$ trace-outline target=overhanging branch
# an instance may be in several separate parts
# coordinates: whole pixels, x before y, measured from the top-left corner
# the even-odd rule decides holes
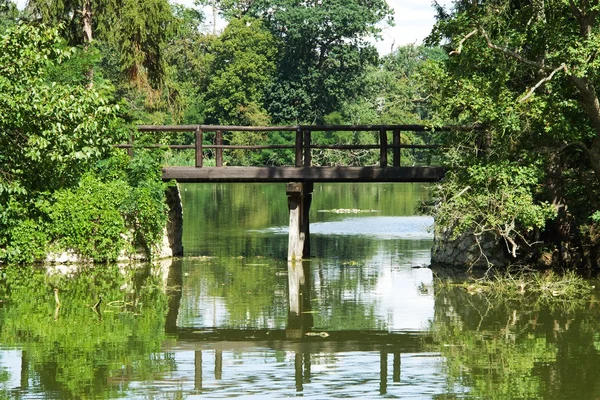
[[[457,49],[449,53],[450,56],[456,54],[460,54],[462,50],[463,45],[466,40],[477,33],[478,31],[479,30],[475,29],[469,33],[459,41],[459,43]]]
[[[519,104],[525,101],[531,97],[537,89],[545,83],[551,80],[556,73],[561,70],[568,72],[568,70],[566,64],[562,63],[559,67],[555,69],[547,76],[542,79],[534,86],[530,89],[526,95],[519,100]]]

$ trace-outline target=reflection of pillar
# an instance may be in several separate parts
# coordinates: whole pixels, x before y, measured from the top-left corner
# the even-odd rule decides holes
[[[401,370],[401,353],[399,352],[394,352],[393,365],[393,382],[397,383],[400,382]]]
[[[387,363],[388,359],[386,350],[381,350],[380,355],[380,394],[384,396],[387,392]]]
[[[303,364],[302,357],[303,357],[302,353],[296,351],[295,356],[295,377],[296,391],[298,392],[302,392],[303,390]]]
[[[309,383],[310,383],[311,373],[311,354],[309,353],[304,353],[304,382]]]
[[[309,257],[310,253],[309,228],[309,212],[312,199],[313,182],[295,182],[286,184],[286,192],[288,199],[289,217],[288,260],[298,260]]]
[[[199,351],[195,351],[194,363],[195,369],[195,390],[202,390],[202,351],[198,350]]]
[[[217,380],[221,380],[222,378],[222,351],[220,350],[216,350],[215,353],[215,379]]]
[[[29,359],[28,354],[26,350],[22,350],[21,355],[21,360],[20,383],[20,390],[24,391],[28,389],[29,383]]]
[[[179,309],[182,296],[183,277],[182,270],[182,264],[181,260],[174,259],[170,268],[167,280],[167,287],[171,288],[168,292],[168,310],[165,323],[165,331],[168,333],[176,332],[177,328],[177,322]]]
[[[310,277],[310,262],[300,262],[290,261],[288,264],[288,286],[289,306],[287,332],[287,338],[301,338],[305,332],[312,328],[313,320],[310,312],[310,298],[308,278]]]

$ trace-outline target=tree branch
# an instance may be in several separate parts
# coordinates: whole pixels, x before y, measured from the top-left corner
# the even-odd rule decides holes
[[[519,61],[523,63],[531,66],[541,70],[550,70],[550,68],[545,66],[541,63],[530,60],[522,56],[516,52],[509,49],[500,47],[494,44],[489,37],[487,33],[484,29],[480,27],[479,30],[486,41],[488,47],[494,50],[498,51]]]
[[[566,64],[562,63],[559,67],[555,69],[547,76],[542,79],[534,86],[530,89],[526,95],[519,100],[519,104],[525,101],[531,97],[537,89],[545,83],[551,80],[555,74],[556,73],[561,70],[568,72],[568,68],[567,68]]]
[[[449,53],[450,56],[456,54],[460,54],[462,50],[462,47],[465,41],[472,36],[478,32],[478,31],[479,30],[475,29],[469,33],[459,41],[458,48],[455,50]]]

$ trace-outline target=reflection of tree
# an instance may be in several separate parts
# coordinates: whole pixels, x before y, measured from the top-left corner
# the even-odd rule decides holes
[[[322,265],[322,260],[314,260],[311,264],[314,276],[312,280],[314,287],[312,291],[317,301],[312,305],[315,311],[314,320],[315,327],[333,330],[376,329],[384,329],[383,323],[377,319],[375,312],[375,305],[362,300],[364,296],[375,289],[379,276],[378,271],[365,267],[363,263],[351,262],[336,267]]]
[[[435,318],[432,324],[432,334],[446,360],[449,383],[464,386],[470,389],[474,398],[506,399],[511,398],[598,398],[600,391],[597,377],[600,372],[600,330],[599,313],[596,309],[588,310],[582,307],[570,308],[568,304],[556,302],[560,307],[539,307],[525,300],[512,302],[489,298],[481,294],[471,295],[461,288],[453,287],[443,287],[436,293]]]
[[[164,338],[164,319],[166,308],[166,297],[161,288],[160,280],[147,269],[123,273],[117,266],[108,266],[83,271],[72,277],[46,275],[45,271],[28,268],[7,268],[0,289],[0,296],[7,299],[7,304],[0,311],[0,342],[5,346],[15,346],[22,349],[22,363],[26,366],[22,373],[39,382],[46,394],[63,398],[114,397],[126,388],[125,384],[133,378],[145,379],[160,371],[174,369],[173,360],[166,356],[155,357]],[[99,295],[103,295],[105,305],[101,321],[91,308],[97,301]],[[51,285],[59,288],[61,306],[56,320],[54,319],[55,303]]]
[[[185,285],[188,290],[183,300],[183,325],[193,324],[193,319],[197,314],[195,307],[202,305],[206,306],[208,299],[215,298],[221,299],[225,303],[228,320],[227,327],[242,328],[257,328],[268,327],[274,324],[279,328],[285,328],[287,308],[286,289],[285,264],[277,264],[264,259],[219,258],[198,261],[188,264],[184,270],[189,273],[185,280]]]
[[[184,280],[184,294],[181,307],[180,326],[198,326],[198,316],[202,317],[202,311],[210,313],[214,312],[209,303],[213,302],[225,305],[225,310],[218,310],[220,321],[204,322],[212,326],[217,323],[219,328],[259,329],[264,328],[283,329],[291,323],[288,319],[289,299],[287,264],[261,259],[218,258],[220,259],[184,260],[184,270],[187,275]],[[376,287],[380,276],[378,268],[369,267],[357,262],[348,262],[341,265],[324,265],[321,260],[314,260],[306,263],[305,268],[308,283],[302,296],[304,300],[310,299],[310,303],[303,303],[303,310],[310,313],[313,318],[316,329],[331,330],[361,330],[386,329],[380,315],[376,315],[374,303],[371,294]]]
[[[281,234],[251,232],[276,227],[287,228],[289,222],[285,184],[187,184],[182,186],[182,198],[184,209],[184,247],[188,255],[199,254],[207,256],[229,257],[246,256],[261,256],[282,259],[287,259],[287,235]],[[310,214],[310,222],[319,222],[337,220],[348,216],[339,214],[318,212],[318,210],[327,210],[341,208],[348,209],[377,210],[376,215],[414,215],[417,203],[428,196],[426,186],[415,184],[316,184]],[[316,257],[326,254],[342,254],[350,259],[366,254],[371,256],[376,248],[371,246],[357,254],[357,250],[365,247],[356,242],[349,242],[345,240],[339,244],[345,246],[342,251],[321,246],[320,242],[311,241],[312,256]]]

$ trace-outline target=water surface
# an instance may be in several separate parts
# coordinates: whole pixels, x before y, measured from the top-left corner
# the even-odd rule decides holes
[[[141,398],[263,397],[452,399],[456,398],[507,399],[514,398],[591,399],[600,398],[600,310],[597,293],[590,299],[544,302],[529,298],[506,301],[489,294],[468,294],[464,289],[436,279],[428,266],[431,243],[430,217],[415,215],[415,205],[428,197],[427,186],[406,184],[316,185],[311,213],[311,260],[288,265],[286,228],[288,217],[284,185],[183,185],[185,259],[134,267],[102,266],[94,268],[69,268],[64,272],[26,267],[2,269],[0,292],[0,398]]]

